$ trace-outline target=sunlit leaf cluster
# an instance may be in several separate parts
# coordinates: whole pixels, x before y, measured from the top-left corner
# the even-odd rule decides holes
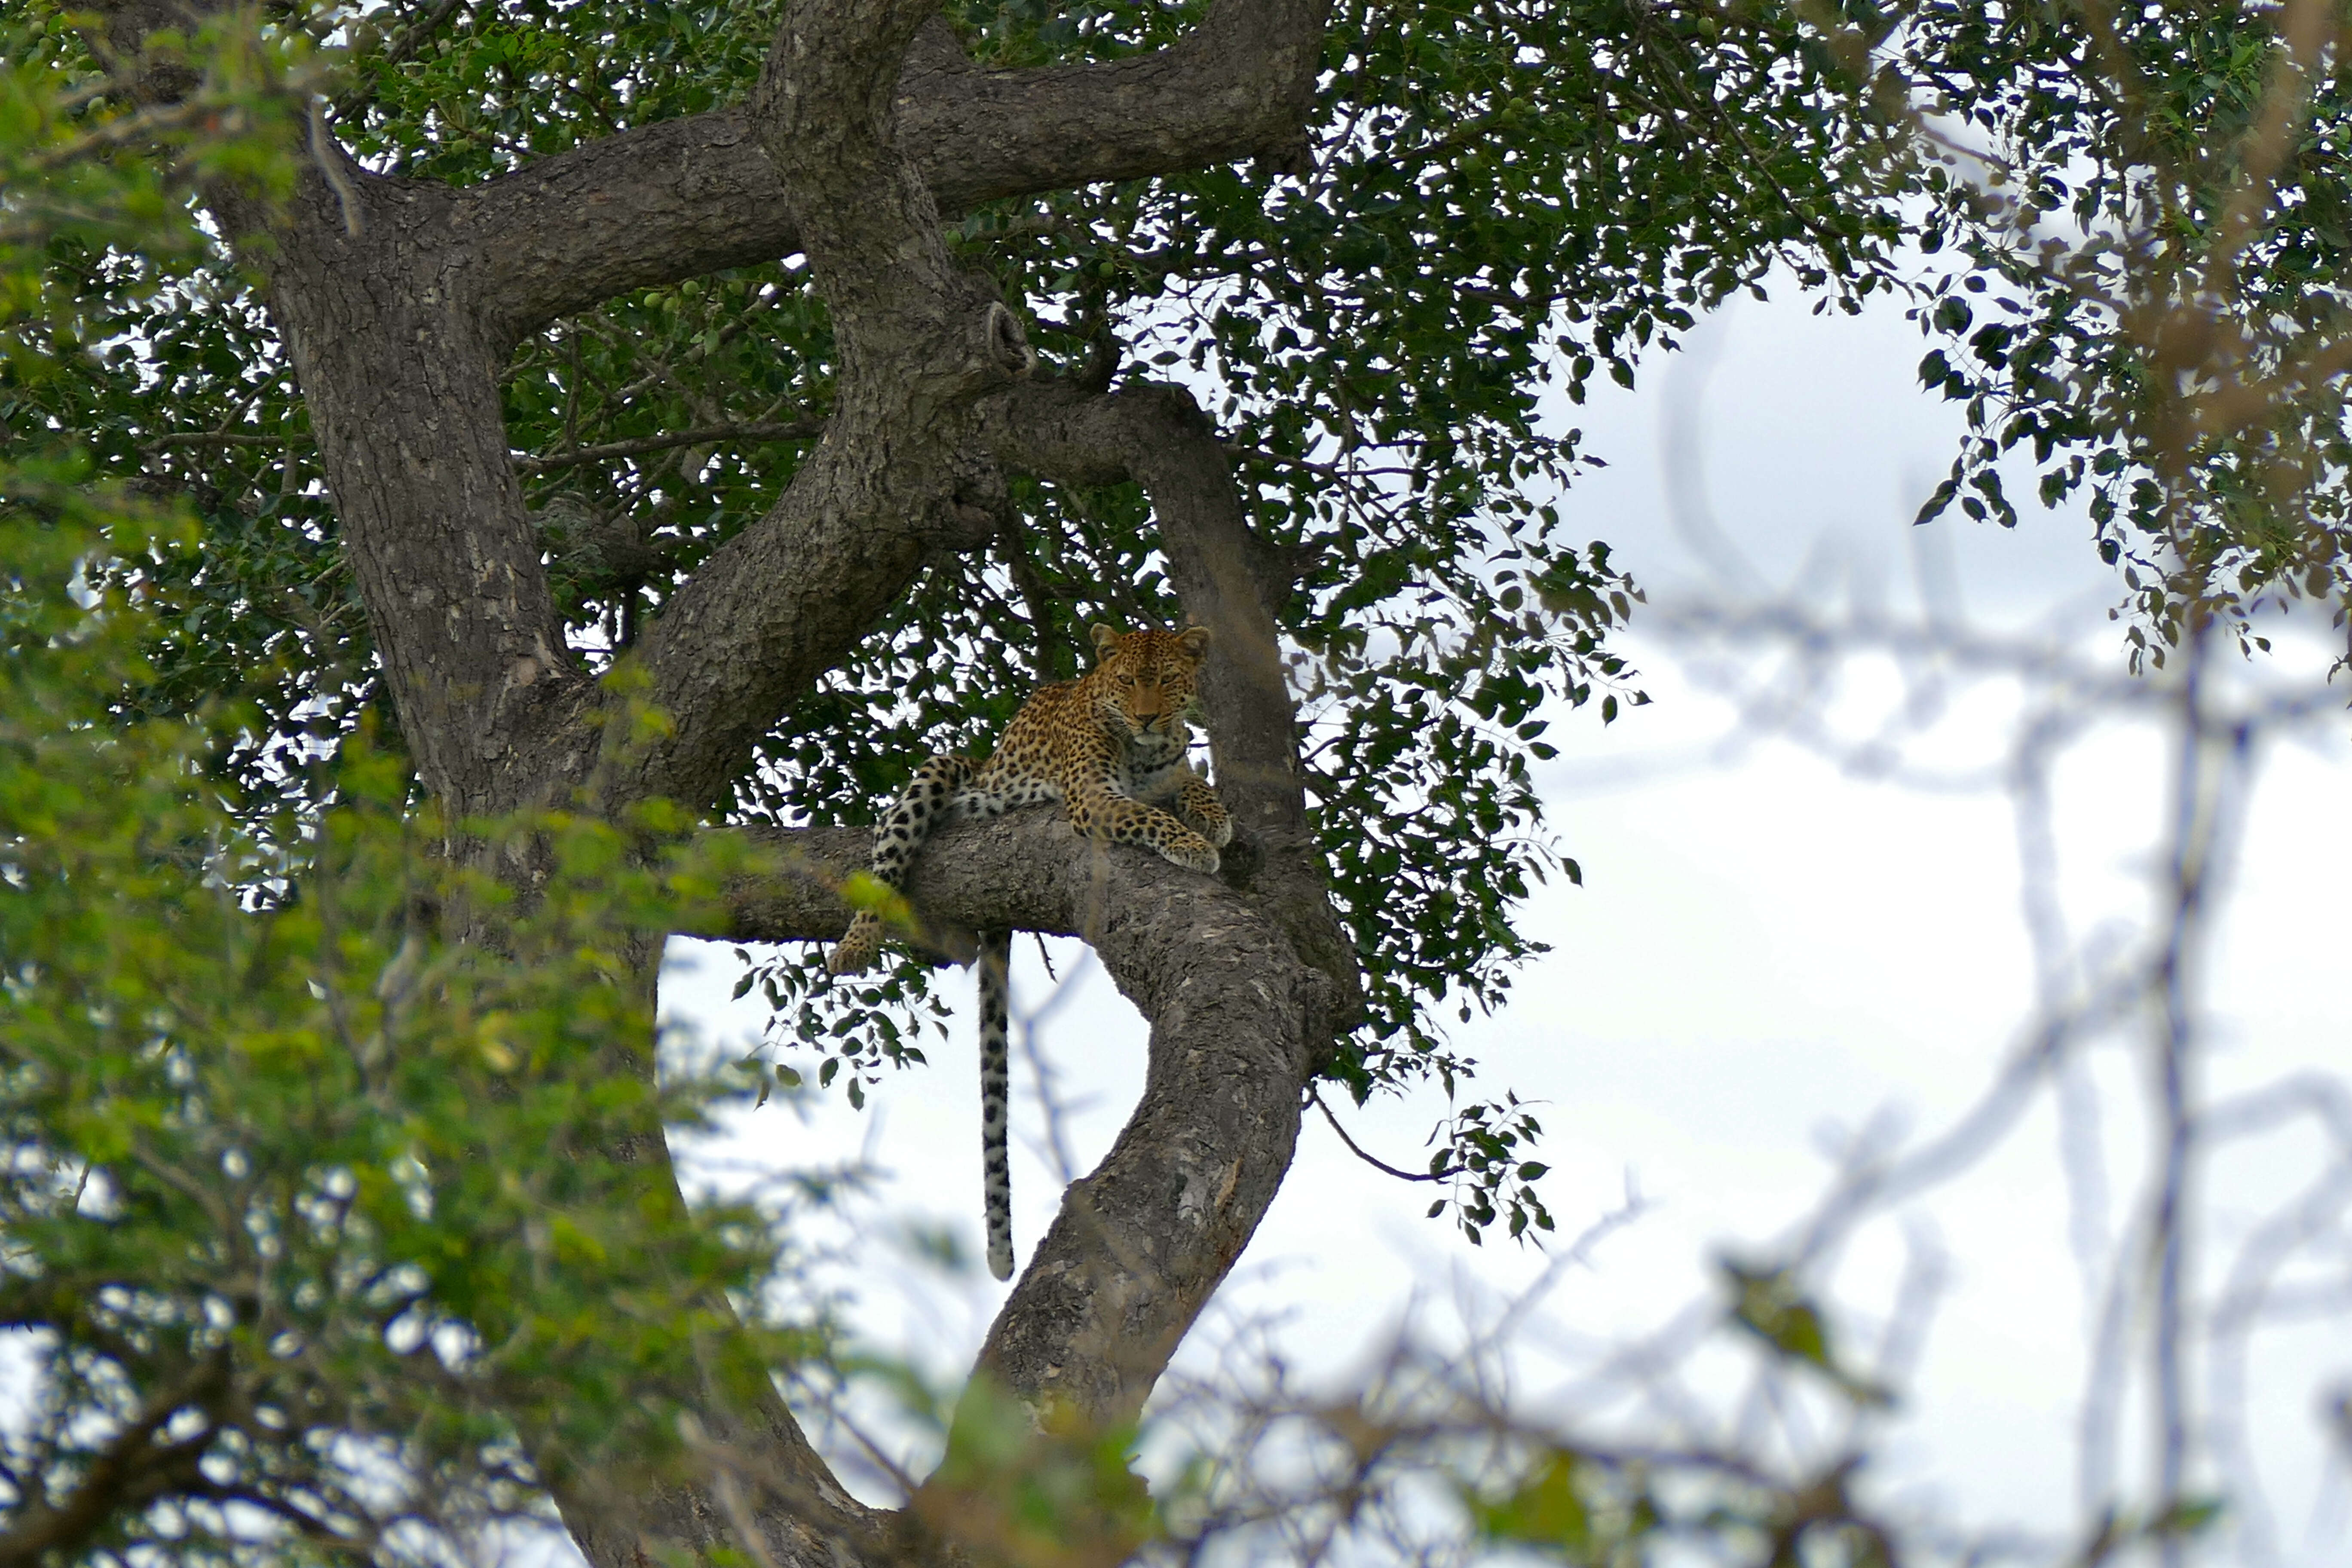
[[[465,828],[493,851],[535,858],[547,896],[520,911],[506,885],[451,866],[452,826],[414,811],[406,765],[369,736],[363,647],[345,594],[284,372],[252,304],[208,258],[192,213],[139,154],[152,138],[76,165],[69,192],[8,195],[6,435],[0,463],[0,1289],[12,1412],[0,1438],[0,1534],[30,1562],[119,1563],[446,1561],[452,1531],[545,1511],[542,1487],[564,1468],[651,1477],[678,1453],[677,1391],[766,1397],[769,1369],[819,1342],[761,1326],[780,1247],[766,1208],[681,1205],[665,1169],[631,1155],[648,1128],[695,1129],[748,1075],[655,1074],[651,1004],[634,958],[744,870],[719,848],[667,853],[687,824],[653,807],[616,825],[552,815]],[[11,168],[37,165],[46,145],[110,125],[109,73],[37,28],[11,36]],[[219,104],[193,156],[281,184],[300,123]],[[158,442],[172,414],[255,440]],[[192,40],[187,58],[227,69],[253,39]],[[505,910],[499,946],[447,940],[491,910]],[[262,107],[283,109],[284,74],[252,89]]]
[[[682,825],[653,816],[619,826],[555,816],[473,829],[546,864],[546,897],[506,914],[501,949],[444,941],[447,912],[511,905],[503,884],[447,869],[441,825],[409,809],[403,765],[355,740],[312,777],[326,813],[256,836],[208,777],[204,752],[245,726],[232,705],[210,726],[109,711],[146,631],[128,594],[68,591],[100,515],[58,489],[51,519],[6,526],[14,583],[0,603],[0,1088],[1,1317],[30,1370],[26,1407],[0,1442],[0,1523],[17,1542],[54,1537],[59,1560],[395,1559],[436,1531],[531,1510],[556,1468],[656,1468],[677,1451],[676,1415],[657,1395],[718,1378],[750,1401],[797,1342],[739,1330],[777,1263],[768,1222],[751,1207],[681,1209],[664,1167],[628,1156],[646,1127],[697,1128],[712,1096],[748,1089],[746,1079],[688,1075],[656,1087],[651,1009],[631,961],[744,868],[646,851]],[[116,550],[139,525],[114,521]]]

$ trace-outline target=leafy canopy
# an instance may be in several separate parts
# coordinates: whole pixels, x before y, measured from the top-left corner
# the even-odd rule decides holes
[[[1963,404],[1972,433],[1922,519],[1957,504],[1970,518],[2018,521],[1997,467],[2008,454],[2029,455],[2043,504],[2084,498],[2103,559],[2120,567],[2130,598],[2132,658],[2159,664],[2185,632],[2219,615],[2247,635],[2262,605],[2301,596],[2342,604],[2352,581],[2345,491],[2352,454],[2341,376],[2352,361],[2345,278],[2352,247],[2352,75],[2339,33],[2347,13],[2333,0],[2298,0],[2279,7],[1917,5],[1877,68],[1924,109],[1948,153],[1923,170],[1924,250],[1955,255],[1921,315],[1948,343],[1925,357],[1922,381]]]
[[[1715,302],[1780,270],[1849,309],[1890,288],[1923,290],[1927,382],[1964,401],[1976,432],[1932,506],[2012,521],[1999,461],[2030,447],[2048,501],[2088,489],[2102,546],[2137,595],[2132,637],[2160,651],[2193,608],[2341,589],[2343,437],[2330,347],[2340,335],[2342,50],[2315,53],[2249,221],[2231,216],[2246,142],[2289,55],[2268,13],[1955,5],[1672,7],[1620,0],[1342,1],[1302,158],[1006,201],[956,217],[956,245],[1020,308],[1050,373],[1183,379],[1209,403],[1248,489],[1255,527],[1297,575],[1277,608],[1303,708],[1308,783],[1339,912],[1366,963],[1369,1016],[1330,1071],[1359,1096],[1433,1078],[1451,1095],[1472,1068],[1445,1029],[1496,1005],[1534,945],[1515,915],[1536,879],[1565,872],[1531,780],[1562,710],[1643,700],[1612,641],[1638,594],[1572,512],[1580,440],[1561,424],[1599,374],[1620,384]],[[147,596],[152,637],[124,713],[184,716],[234,696],[254,721],[206,760],[257,834],[284,807],[315,804],[302,758],[383,706],[298,393],[247,280],[192,229],[173,246],[118,243],[100,222],[45,226],[1,397],[11,456],[67,435],[91,473],[187,507],[197,542],[127,569]],[[613,299],[526,342],[506,371],[508,430],[581,657],[598,663],[626,648],[685,574],[775,500],[829,410],[834,354],[824,311],[789,259]],[[1021,481],[1018,526],[986,552],[937,566],[841,668],[784,715],[735,788],[737,816],[787,823],[869,821],[928,752],[985,748],[1031,686],[1076,670],[1087,623],[1178,617],[1141,496]],[[759,68],[772,7],[512,1],[424,11],[302,5],[264,37],[321,87],[333,131],[376,169],[465,184],[615,131],[740,100]],[[915,1049],[929,975],[911,963],[879,983],[837,989],[795,952],[751,972],[777,1004],[779,1042],[858,1087]],[[1200,5],[963,4],[948,12],[972,56],[990,66],[1114,57],[1160,46],[1200,19]],[[45,132],[11,131],[40,160],[126,112],[58,11],[33,3],[10,61],[19,101],[57,105]],[[2218,257],[2236,281],[2228,374],[2291,391],[2236,425],[2200,405],[2150,323],[2196,310]],[[1456,1211],[1469,1225],[1547,1218],[1516,1176],[1473,1180]],[[156,213],[185,195],[121,134],[106,166]],[[217,86],[258,121],[287,109],[216,61]],[[1443,1166],[1474,1170],[1457,1118]],[[1467,1110],[1524,1135],[1508,1103]],[[2062,219],[2092,239],[2051,247]]]
[[[1259,532],[1297,575],[1278,608],[1305,715],[1309,786],[1340,912],[1367,963],[1370,1016],[1334,1070],[1357,1095],[1433,1076],[1451,1092],[1472,1066],[1445,1045],[1444,1026],[1497,1004],[1532,944],[1514,910],[1558,859],[1529,773],[1561,708],[1642,700],[1609,641],[1637,595],[1559,499],[1581,456],[1556,415],[1601,373],[1630,384],[1637,356],[1780,261],[1856,299],[1877,287],[1898,229],[1891,208],[1853,199],[1882,184],[1886,133],[1846,112],[1832,60],[1786,15],[1695,20],[1642,5],[1472,4],[1338,6],[1309,153],[1297,171],[1238,167],[1003,203],[960,217],[956,243],[1024,310],[1050,372],[1181,378],[1203,393],[1239,465]],[[153,257],[92,244],[50,263],[85,353],[56,344],[61,374],[10,395],[80,439],[98,472],[187,498],[201,547],[144,570],[158,629],[140,710],[176,714],[232,692],[258,721],[217,763],[257,807],[301,797],[306,775],[283,759],[354,725],[377,699],[367,644],[284,355],[241,277],[216,254],[165,277]],[[653,289],[555,324],[520,348],[506,375],[508,424],[578,646],[592,661],[625,647],[682,576],[774,500],[829,408],[833,355],[824,312],[793,263]],[[1031,687],[1076,670],[1087,622],[1171,623],[1180,616],[1140,495],[1020,482],[1016,533],[929,574],[846,664],[784,716],[736,789],[741,816],[792,823],[870,820],[929,752],[984,749]],[[331,90],[336,132],[376,168],[465,184],[619,129],[738,100],[752,84],[772,21],[766,7],[523,3],[465,7],[433,33],[327,7],[306,13],[312,34],[349,46]],[[908,1053],[928,977],[911,963],[878,985],[835,990],[797,953],[762,967],[784,1040],[848,1067],[853,1085]],[[951,6],[968,49],[989,65],[1117,56],[1160,46],[1199,19],[1199,5]],[[1515,1176],[1466,1190],[1465,1219],[1544,1217]],[[57,42],[58,70],[89,68]]]

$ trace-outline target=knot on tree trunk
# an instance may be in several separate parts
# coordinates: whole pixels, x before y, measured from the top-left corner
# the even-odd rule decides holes
[[[1007,374],[1024,377],[1034,367],[1035,360],[1019,320],[1010,309],[999,301],[991,303],[986,313],[986,331],[990,356]]]

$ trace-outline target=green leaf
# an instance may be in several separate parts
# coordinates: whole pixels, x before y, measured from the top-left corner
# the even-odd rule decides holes
[[[1591,1516],[1579,1489],[1580,1455],[1562,1448],[1549,1454],[1525,1481],[1499,1502],[1486,1502],[1472,1495],[1466,1501],[1479,1531],[1490,1540],[1550,1548],[1573,1560],[1582,1560],[1591,1545]]]

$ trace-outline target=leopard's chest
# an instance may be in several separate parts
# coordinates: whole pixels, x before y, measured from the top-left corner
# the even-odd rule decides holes
[[[1165,793],[1170,778],[1185,768],[1190,738],[1181,726],[1172,734],[1139,736],[1123,742],[1113,740],[1113,760],[1109,784],[1113,793],[1137,799],[1155,800]]]
[[[1079,790],[1098,781],[1113,795],[1150,800],[1164,792],[1170,779],[1185,769],[1190,734],[1180,726],[1175,733],[1126,736],[1094,726],[1071,724],[1012,736],[992,765],[1002,782],[1040,784],[1057,795]]]

